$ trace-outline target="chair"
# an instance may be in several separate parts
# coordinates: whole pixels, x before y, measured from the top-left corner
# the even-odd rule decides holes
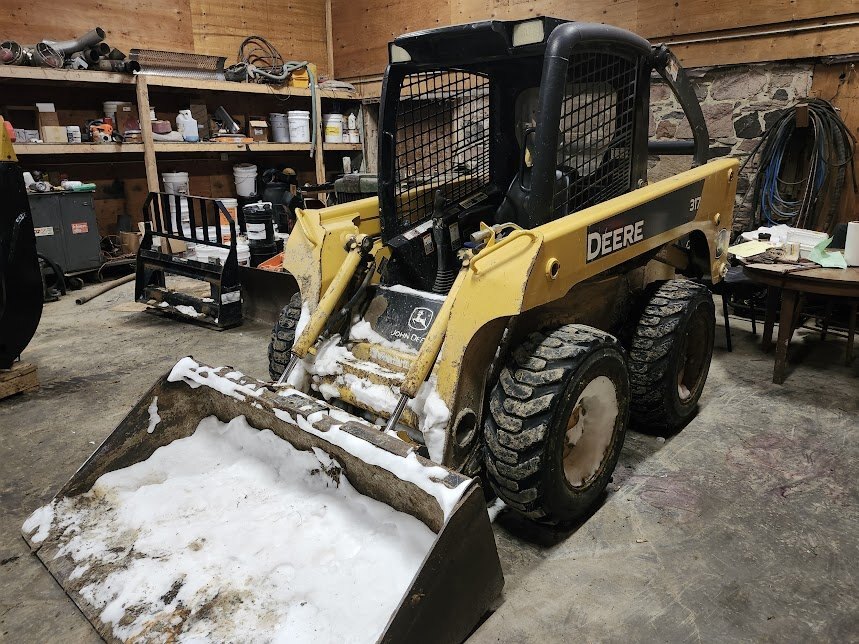
[[[750,306],[750,315],[753,335],[757,335],[755,295],[762,287],[746,276],[742,266],[734,266],[729,268],[727,273],[721,282],[711,285],[711,292],[721,296],[722,300],[727,351],[732,352],[732,343],[729,316],[729,301],[732,296],[742,297],[747,295]]]

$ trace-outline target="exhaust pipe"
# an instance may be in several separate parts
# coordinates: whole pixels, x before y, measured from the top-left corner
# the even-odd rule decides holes
[[[5,41],[0,44],[0,64],[9,65],[24,65],[27,61],[27,55],[25,50],[19,43],[12,41]]]
[[[36,44],[32,51],[31,58],[32,62],[35,66],[57,68],[62,68],[64,61],[64,55],[51,46],[44,42],[41,42]]]
[[[130,73],[135,73],[140,71],[140,64],[136,61],[127,61],[117,60],[103,59],[91,66],[91,68],[103,71]]]
[[[62,54],[66,55],[93,47],[102,42],[106,36],[105,30],[96,26],[93,30],[76,39],[64,41],[56,41],[44,40],[43,42],[51,46]]]

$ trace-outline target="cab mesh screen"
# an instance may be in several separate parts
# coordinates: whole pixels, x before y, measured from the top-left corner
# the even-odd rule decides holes
[[[570,59],[565,98],[562,105],[557,163],[561,174],[554,193],[554,207],[574,212],[630,191],[631,186],[633,133],[638,71],[637,62],[613,54],[603,53],[577,53]]]
[[[489,98],[489,81],[484,75],[460,71],[413,72],[403,79],[398,104],[395,161],[395,195],[399,233],[427,220],[432,216],[434,195],[439,189],[448,200],[459,201],[483,189],[489,182],[488,114]]]

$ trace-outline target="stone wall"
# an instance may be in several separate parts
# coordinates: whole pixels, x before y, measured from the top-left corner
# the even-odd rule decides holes
[[[813,64],[798,62],[688,69],[709,130],[711,158],[730,155],[744,161],[760,140],[762,132],[777,119],[783,109],[810,94],[812,82]],[[671,91],[662,81],[653,80],[651,91],[650,139],[692,139],[691,129]],[[648,177],[651,182],[673,175],[690,167],[691,157],[650,156]],[[750,220],[751,196],[744,203],[744,197],[756,168],[751,162],[740,176],[734,220],[734,230],[740,230]]]

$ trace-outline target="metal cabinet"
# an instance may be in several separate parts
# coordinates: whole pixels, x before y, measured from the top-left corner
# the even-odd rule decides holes
[[[64,193],[34,193],[29,196],[31,210],[33,218],[38,252],[58,264],[65,274],[96,270],[102,262],[98,229],[93,200],[93,193],[62,192]]]

